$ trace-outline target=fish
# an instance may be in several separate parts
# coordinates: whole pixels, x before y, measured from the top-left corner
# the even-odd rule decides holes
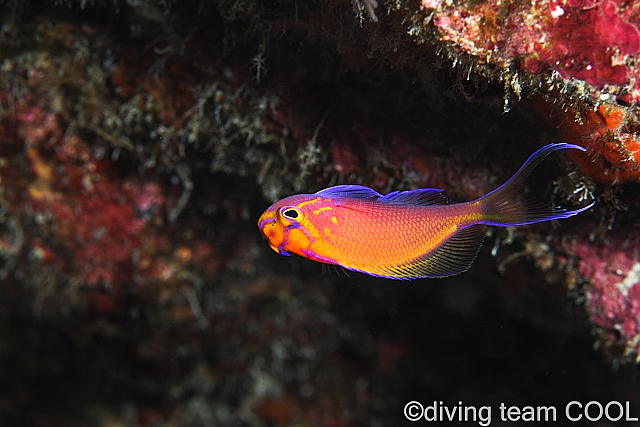
[[[383,195],[370,188],[359,185],[340,185],[327,188],[312,194],[300,194],[287,197],[273,204],[259,217],[258,228],[273,250],[284,256],[295,254],[311,260],[374,276],[400,280],[449,277],[466,271],[475,259],[483,242],[487,226],[518,226],[571,217],[591,208],[595,202],[574,211],[548,206],[524,195],[524,179],[550,154],[561,149],[575,149],[586,151],[583,147],[567,143],[552,143],[536,151],[510,179],[497,189],[473,201],[456,203],[446,197],[441,189],[427,188],[393,192]]]

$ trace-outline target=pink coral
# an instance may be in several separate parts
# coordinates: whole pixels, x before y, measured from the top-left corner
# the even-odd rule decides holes
[[[184,269],[198,265],[202,272],[211,273],[217,269],[217,263],[208,240],[193,238],[188,242],[171,238],[174,227],[165,225],[166,211],[175,205],[175,194],[169,195],[158,182],[135,177],[129,177],[111,160],[106,158],[107,148],[102,140],[87,140],[77,133],[69,130],[59,114],[27,104],[16,108],[15,114],[0,124],[0,134],[4,142],[0,153],[6,160],[0,167],[0,177],[7,188],[5,192],[7,205],[12,214],[33,216],[39,226],[35,229],[31,254],[34,261],[52,268],[73,283],[79,283],[89,307],[97,313],[109,313],[117,308],[123,294],[141,289],[152,283],[161,284],[172,295]],[[175,246],[178,241],[191,246]]]
[[[581,238],[571,243],[566,243],[565,249],[577,257],[579,272],[588,283],[586,294],[586,307],[601,343],[608,349],[609,353],[624,360],[631,359],[640,360],[640,234],[636,232],[609,236],[603,244],[596,244],[585,238]]]
[[[24,113],[16,115],[17,133],[29,142],[25,157],[30,165],[32,178],[25,191],[29,196],[28,209],[36,215],[50,215],[55,222],[54,234],[73,253],[72,260],[79,273],[78,279],[89,285],[102,284],[118,288],[132,256],[132,252],[141,246],[148,220],[156,215],[150,215],[152,207],[159,208],[164,205],[164,195],[157,184],[122,181],[108,172],[112,167],[111,162],[103,159],[88,145],[74,134],[63,136],[64,128],[56,114],[35,108],[27,108]]]
[[[599,88],[606,84],[622,84],[626,82],[628,71],[624,64],[624,56],[640,52],[640,32],[637,27],[620,16],[618,5],[613,1],[600,2],[553,0],[549,2],[546,30],[549,36],[546,42],[536,44],[536,58],[568,77],[580,78]],[[522,66],[530,71],[536,71],[530,68],[533,63],[524,60]]]
[[[640,81],[635,57],[640,51],[640,12],[635,4],[627,5],[611,0],[597,2],[590,0],[552,0],[533,3],[516,3],[493,0],[477,3],[455,3],[430,0],[422,0],[422,7],[433,14],[432,21],[440,33],[441,40],[451,42],[453,48],[474,56],[474,60],[480,64],[488,64],[491,69],[502,68],[509,69],[514,63],[530,73],[539,74],[550,69],[558,72],[564,77],[584,80],[598,90],[604,90],[616,96],[628,96],[637,101]],[[607,89],[607,84],[618,87]]]

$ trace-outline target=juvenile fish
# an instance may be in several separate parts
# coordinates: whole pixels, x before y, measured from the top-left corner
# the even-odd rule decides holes
[[[347,269],[381,277],[403,280],[452,276],[467,270],[475,258],[483,241],[486,225],[509,226],[530,224],[573,216],[590,208],[594,203],[573,211],[549,207],[528,198],[523,194],[523,181],[542,160],[554,151],[570,148],[586,151],[583,147],[565,143],[554,143],[546,146],[535,152],[509,180],[497,189],[474,201],[457,203],[446,198],[439,189],[422,189],[392,192],[384,196],[367,187],[356,185],[341,185],[327,188],[314,194],[303,194],[287,197],[270,206],[258,219],[258,227],[274,251],[286,256],[296,254],[315,261],[342,266]]]

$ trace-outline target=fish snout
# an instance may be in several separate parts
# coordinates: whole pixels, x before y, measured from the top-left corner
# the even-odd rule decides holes
[[[268,241],[271,248],[278,253],[282,253],[281,249],[286,237],[286,231],[284,226],[278,222],[275,216],[275,213],[269,212],[265,212],[259,219],[258,226],[262,234]]]

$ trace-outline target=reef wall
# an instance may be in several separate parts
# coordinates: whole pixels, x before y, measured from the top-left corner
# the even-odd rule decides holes
[[[509,2],[385,1],[379,0],[61,1],[0,3],[0,352],[0,418],[2,425],[277,426],[329,426],[402,425],[404,404],[412,400],[492,406],[496,418],[498,405],[563,405],[572,400],[627,401],[640,413],[637,381],[631,374],[640,353],[640,232],[638,228],[638,73],[640,6],[632,2]],[[255,228],[258,216],[272,202],[290,194],[316,191],[332,184],[363,184],[381,192],[424,187],[441,188],[454,201],[472,200],[500,186],[539,147],[560,139],[585,146],[588,153],[558,153],[544,162],[527,183],[534,198],[572,209],[597,201],[590,211],[562,222],[492,230],[471,271],[449,279],[399,283],[331,269],[306,260],[274,254]]]

